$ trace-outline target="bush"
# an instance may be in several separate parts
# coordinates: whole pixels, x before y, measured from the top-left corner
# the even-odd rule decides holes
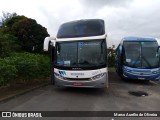
[[[16,67],[14,65],[10,65],[4,61],[5,60],[0,59],[0,74],[1,72],[0,77],[0,86],[3,85],[5,85],[10,81],[15,79],[17,71]]]
[[[12,57],[9,57],[11,65],[12,64],[14,64],[17,70],[17,74],[18,78],[25,80],[28,80],[36,78],[44,77],[48,76],[50,72],[50,68],[49,59],[47,56],[39,55],[39,54],[23,53],[15,53],[10,56]]]
[[[114,63],[115,59],[115,56],[113,54],[112,56],[108,56],[108,66],[109,68],[114,67],[115,61]]]
[[[49,76],[50,72],[50,62],[49,57],[43,55],[27,53],[13,53],[11,56],[3,59],[1,59],[0,66],[0,74],[1,72],[2,76],[0,76],[0,84],[3,83],[4,83],[4,81],[8,82],[8,80],[12,80],[11,79],[16,77],[16,79],[25,80],[23,81],[30,80]]]

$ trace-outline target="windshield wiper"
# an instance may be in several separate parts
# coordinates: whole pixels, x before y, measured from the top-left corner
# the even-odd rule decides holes
[[[147,64],[148,64],[149,68],[153,68],[152,67],[150,64],[142,54],[142,57]]]
[[[132,66],[135,67],[137,66],[135,66],[137,62],[140,58],[140,56],[138,56],[138,57]]]

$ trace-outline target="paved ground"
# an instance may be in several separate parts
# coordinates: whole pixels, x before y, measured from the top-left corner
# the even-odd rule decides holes
[[[59,89],[51,85],[38,89],[18,97],[2,103],[0,103],[0,111],[160,111],[160,85],[156,83],[152,82],[148,82],[132,81],[130,82],[121,80],[117,75],[115,72],[110,72],[109,75],[109,88],[107,89],[87,89],[73,88]],[[80,117],[82,118],[75,118],[81,120],[81,119],[88,120],[102,120],[135,120],[135,118],[121,118],[123,117],[115,118],[98,118],[100,117],[92,118],[93,117],[84,118]],[[146,92],[150,95],[148,96],[142,97],[138,97],[131,95],[128,92],[130,91],[142,91]],[[65,119],[69,120],[76,119],[74,118],[65,118],[61,117],[62,118],[48,118],[46,119],[57,120],[55,119],[61,120]],[[139,120],[158,120],[158,118],[136,118]]]

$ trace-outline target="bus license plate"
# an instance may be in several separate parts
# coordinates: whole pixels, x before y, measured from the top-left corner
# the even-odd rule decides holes
[[[82,86],[83,84],[79,82],[74,82],[73,85],[76,86]]]

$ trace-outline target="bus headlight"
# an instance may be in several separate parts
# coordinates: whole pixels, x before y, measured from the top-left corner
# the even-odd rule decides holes
[[[151,72],[154,74],[158,74],[160,71],[158,71],[160,70],[156,71]]]
[[[57,76],[57,78],[65,80],[65,76],[64,78],[62,75],[55,73],[54,74],[56,78]]]
[[[131,70],[126,69],[126,72],[131,72]]]
[[[130,72],[132,71],[126,68],[124,68],[124,71],[129,72]]]
[[[104,75],[106,74],[103,73],[99,74],[89,79],[94,80],[99,79],[103,77],[104,77]]]

